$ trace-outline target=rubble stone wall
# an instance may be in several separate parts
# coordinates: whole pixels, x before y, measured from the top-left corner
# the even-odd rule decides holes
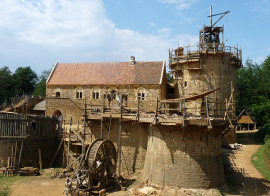
[[[225,110],[225,99],[229,100],[231,95],[231,88],[234,88],[233,98],[234,102],[236,98],[236,74],[237,66],[230,64],[231,58],[230,53],[225,53],[223,54],[207,54],[201,56],[201,64],[197,62],[189,62],[187,67],[187,64],[180,64],[179,67],[178,77],[180,80],[176,84],[176,94],[180,97],[188,97],[218,88],[219,87],[223,86],[222,88],[215,92],[207,96],[210,110],[210,115],[224,116]],[[196,107],[205,111],[204,107],[205,103],[205,99],[202,99],[202,106],[194,101],[186,104],[190,108],[194,108]],[[194,110],[188,110],[190,113],[197,114]],[[198,68],[201,66],[201,69],[191,69],[194,68]],[[229,107],[232,109],[232,106]],[[217,102],[217,104],[213,102]]]
[[[141,111],[150,112],[155,111],[156,107],[156,98],[164,99],[166,95],[166,85],[167,85],[164,81],[162,85],[151,85],[115,86],[47,86],[46,93],[47,98],[46,103],[46,115],[53,115],[55,111],[59,110],[64,117],[65,120],[69,120],[71,115],[74,117],[73,120],[78,117],[82,117],[83,113],[84,105],[84,99],[86,98],[87,109],[94,108],[102,108],[102,97],[105,93],[110,91],[115,90],[119,92],[129,93],[127,99],[123,98],[123,106],[132,110],[136,109],[138,105],[138,93],[144,93],[145,99],[140,101],[140,107]],[[105,101],[105,107],[108,108],[112,107],[117,108],[117,102],[116,98],[109,104],[108,100]],[[94,99],[95,92],[99,92],[99,99]],[[76,98],[78,92],[82,92],[82,98]],[[59,91],[61,97],[57,98],[56,95]]]
[[[147,130],[149,125],[144,123],[135,123],[123,121],[122,126],[122,135],[121,139],[122,153],[122,163],[121,168],[124,173],[127,173],[127,167],[130,174],[135,172],[143,170],[147,148],[148,133]],[[101,134],[101,120],[92,120],[90,124],[91,126],[91,132],[89,128],[86,128],[86,138],[85,142],[90,144],[97,139],[101,139],[105,140],[108,139],[112,141],[115,145],[117,151],[118,153],[119,139],[119,119],[112,119],[111,124],[111,128],[109,125],[110,123],[108,118],[103,120],[103,137]],[[70,148],[70,152],[73,156],[75,153],[80,153],[82,148],[73,146]],[[65,146],[65,150],[67,153],[67,146]],[[110,134],[107,128],[110,127]]]
[[[221,127],[215,127],[212,129],[207,130],[206,127],[192,126],[186,126],[184,132],[181,127],[178,128],[174,126],[166,127],[155,127],[153,126],[148,129],[150,133],[148,137],[148,141],[146,158],[144,166],[144,178],[150,182],[162,186],[173,186],[189,188],[209,188],[222,186],[225,182],[221,148],[221,134],[215,139],[216,134],[223,128]]]

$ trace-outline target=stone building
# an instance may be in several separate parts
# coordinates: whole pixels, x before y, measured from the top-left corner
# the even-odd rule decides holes
[[[167,80],[166,79],[166,68],[165,61],[151,62],[139,62],[135,61],[135,57],[131,56],[130,62],[117,62],[95,63],[56,63],[47,81],[46,94],[47,99],[46,104],[46,115],[61,115],[68,121],[71,115],[76,118],[78,117],[82,117],[85,104],[90,107],[100,110],[102,102],[108,93],[114,92],[114,97],[111,97],[110,101],[104,101],[105,107],[110,108],[116,106],[120,97],[119,92],[125,93],[123,100],[123,104],[129,108],[137,107],[137,100],[140,99],[140,104],[149,111],[154,110],[156,103],[151,101],[157,98],[162,99],[166,99]]]

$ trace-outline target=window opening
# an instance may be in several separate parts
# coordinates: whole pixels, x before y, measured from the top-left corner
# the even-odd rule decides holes
[[[59,98],[60,98],[60,92],[56,92],[56,97]]]
[[[77,92],[77,94],[76,98],[82,98],[82,92]]]
[[[99,92],[94,92],[93,95],[93,99],[99,99]]]

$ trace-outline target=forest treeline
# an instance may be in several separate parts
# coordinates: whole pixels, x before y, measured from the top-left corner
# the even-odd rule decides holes
[[[261,127],[267,124],[270,124],[270,103],[269,99],[270,93],[270,55],[260,64],[253,63],[249,58],[245,63],[245,66],[237,70],[237,79],[238,93],[236,101],[236,116],[244,109],[248,109],[247,110],[251,116],[254,116],[257,122]]]
[[[40,97],[38,96],[45,97],[46,95],[46,80],[50,72],[50,69],[49,71],[43,70],[41,74],[41,75],[38,76],[30,67],[20,67],[16,69],[14,73],[11,72],[7,66],[0,68],[0,105],[1,105],[6,102],[11,104],[11,99],[17,95],[30,94],[35,96],[36,97]]]

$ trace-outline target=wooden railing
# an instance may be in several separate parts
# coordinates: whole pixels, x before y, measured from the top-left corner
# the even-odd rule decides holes
[[[241,65],[242,63],[242,50],[238,48],[238,44],[236,47],[226,46],[224,44],[220,43],[221,44],[215,43],[201,43],[203,44],[191,45],[190,45],[178,48],[174,50],[169,50],[169,66],[172,66],[172,64],[176,64],[178,62],[184,62],[193,61],[197,60],[200,61],[200,54],[203,53],[203,54],[207,53],[211,54],[222,53],[227,52],[231,54],[232,62],[233,63]]]

